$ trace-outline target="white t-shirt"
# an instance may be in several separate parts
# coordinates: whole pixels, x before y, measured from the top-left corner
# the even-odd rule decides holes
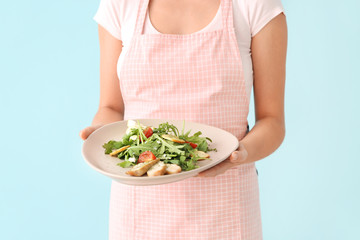
[[[284,11],[281,0],[233,0],[233,5],[234,27],[242,61],[247,94],[250,100],[251,91],[253,84],[253,72],[251,54],[251,39],[270,21],[276,16]],[[136,23],[137,13],[140,0],[101,0],[98,10],[94,18],[95,21],[109,32],[113,36],[123,42],[123,47],[122,52],[119,58],[117,71],[119,75],[123,60],[133,35]],[[218,30],[222,28],[221,6],[214,19],[204,28],[198,32]],[[154,33],[161,34],[153,27],[149,18],[149,14],[147,14],[143,31],[144,34],[149,33]]]

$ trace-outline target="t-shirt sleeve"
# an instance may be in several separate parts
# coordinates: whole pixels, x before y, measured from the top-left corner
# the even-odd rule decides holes
[[[122,40],[121,31],[121,10],[120,1],[118,0],[101,0],[99,7],[94,17],[93,18],[96,22],[109,32],[111,35],[120,40]]]
[[[281,0],[245,0],[247,1],[248,9],[248,14],[251,33],[252,37],[256,35],[261,29],[275,17],[280,14],[284,12],[284,9]]]

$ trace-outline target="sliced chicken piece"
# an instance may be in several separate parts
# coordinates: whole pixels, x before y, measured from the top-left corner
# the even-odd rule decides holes
[[[132,167],[130,170],[125,173],[132,176],[141,176],[145,174],[150,168],[160,161],[160,159],[156,158],[158,159],[151,160],[141,163],[138,164]]]
[[[161,136],[162,138],[178,143],[184,144],[185,142],[185,141],[181,139],[176,136],[168,134],[165,134]]]
[[[180,166],[179,166],[176,164],[166,164],[166,174],[173,174],[180,173],[182,171]]]
[[[160,161],[154,165],[147,171],[147,175],[150,177],[158,176],[163,175],[165,174],[167,166],[166,168],[166,165],[161,161]]]
[[[196,150],[195,151],[196,156],[200,158],[199,160],[198,158],[198,161],[205,160],[205,159],[210,157],[210,155],[202,151]]]
[[[129,145],[125,146],[120,148],[120,149],[115,150],[109,154],[111,155],[109,156],[116,156],[121,152],[125,150],[131,146]]]

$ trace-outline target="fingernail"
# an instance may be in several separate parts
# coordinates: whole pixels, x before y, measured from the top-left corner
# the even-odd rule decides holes
[[[230,160],[230,162],[235,163],[237,163],[239,159],[239,154],[240,153],[234,152],[231,157]]]

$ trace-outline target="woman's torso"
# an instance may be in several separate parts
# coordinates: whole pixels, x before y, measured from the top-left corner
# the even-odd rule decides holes
[[[215,31],[182,35],[144,33],[143,29],[148,1],[143,0],[138,12],[134,35],[124,57],[119,74],[120,85],[125,107],[124,119],[150,118],[167,119],[183,119],[207,124],[221,128],[230,132],[240,139],[245,135],[247,122],[248,104],[240,54],[233,26],[231,0],[223,0],[221,5],[222,15],[222,29]],[[178,182],[156,186],[130,187],[117,183],[113,184],[110,218],[111,239],[212,239],[247,239],[256,240],[261,239],[261,225],[256,172],[253,164],[245,164],[214,178],[191,178]],[[131,201],[131,205],[124,207],[126,203]],[[139,221],[146,223],[142,225]]]

